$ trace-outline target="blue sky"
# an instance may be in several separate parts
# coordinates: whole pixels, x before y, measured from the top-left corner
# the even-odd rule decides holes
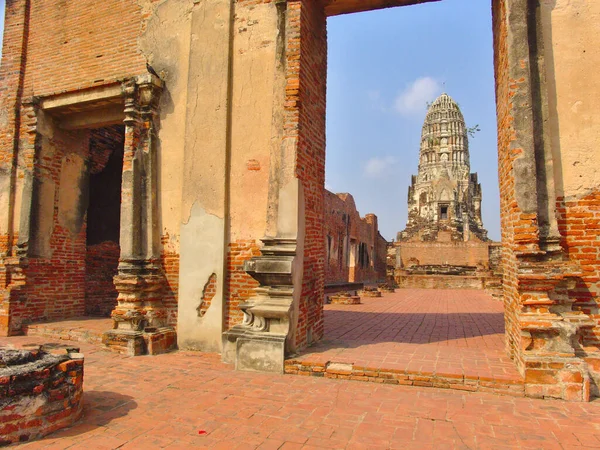
[[[327,142],[326,187],[335,192],[351,192],[361,214],[373,213],[378,216],[382,235],[390,240],[405,226],[407,215],[407,191],[411,175],[417,172],[420,133],[427,103],[444,90],[459,103],[468,126],[479,124],[481,130],[470,142],[471,170],[478,172],[483,191],[483,220],[491,238],[499,241],[499,200],[497,174],[496,129],[490,1],[485,0],[446,0],[439,2],[333,17],[328,19]],[[3,29],[5,0],[0,0],[0,33]]]
[[[483,221],[492,239],[499,240],[499,200],[497,170],[497,153],[491,17],[491,2],[483,0],[445,0],[440,2],[332,17],[328,19],[328,44],[326,187],[335,192],[350,192],[354,197],[361,215],[372,213],[378,215],[381,234],[389,240],[405,227],[407,215],[407,192],[411,174],[417,174],[420,134],[426,110],[426,103],[445,91],[459,103],[468,127],[478,124],[481,129],[470,142],[471,171],[478,173],[483,192]]]

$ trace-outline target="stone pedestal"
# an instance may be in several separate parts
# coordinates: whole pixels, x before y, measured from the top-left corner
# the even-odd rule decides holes
[[[261,284],[255,291],[255,296],[240,305],[244,315],[243,323],[224,333],[224,350],[223,357],[226,362],[234,363],[237,370],[262,371],[283,373],[287,339],[290,332],[290,322],[292,318],[293,296],[294,288],[293,284],[294,260],[296,253],[296,239],[263,238],[262,256],[246,261],[245,270]]]

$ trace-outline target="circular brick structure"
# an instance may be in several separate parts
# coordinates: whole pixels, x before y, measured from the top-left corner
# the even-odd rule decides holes
[[[0,446],[37,439],[57,430],[72,425],[82,414],[83,374],[83,355],[76,352],[50,350],[39,346],[34,349],[19,349],[0,347]]]

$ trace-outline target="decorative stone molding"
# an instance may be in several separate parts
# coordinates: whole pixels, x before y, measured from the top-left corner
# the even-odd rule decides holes
[[[296,255],[296,239],[266,237],[260,240],[264,243],[261,256],[253,258],[245,262],[245,270],[261,284],[255,291],[255,296],[240,305],[244,315],[243,323],[224,333],[231,356],[235,350],[235,361],[236,369],[276,372],[283,373],[287,338],[290,333],[290,325],[293,313],[294,271],[294,259]],[[226,359],[232,360],[232,356]]]
[[[104,344],[117,350],[132,355],[144,354],[151,349],[168,351],[157,346],[148,346],[147,342],[155,342],[147,334],[163,334],[170,337],[158,341],[174,342],[174,330],[166,326],[166,310],[162,301],[166,280],[159,262],[159,247],[160,239],[158,227],[156,139],[159,100],[163,87],[163,81],[151,74],[145,74],[133,79],[128,79],[123,83],[125,138],[122,184],[121,225],[120,241],[121,253],[117,276],[113,279],[118,292],[117,305],[111,314],[113,321],[113,330],[107,331],[103,337]]]

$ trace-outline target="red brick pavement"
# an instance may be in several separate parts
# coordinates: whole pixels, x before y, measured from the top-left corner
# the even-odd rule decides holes
[[[582,447],[600,447],[600,402],[579,403],[500,396],[488,393],[472,393],[438,389],[351,382],[320,378],[237,372],[220,362],[218,355],[187,352],[132,358],[104,351],[89,344],[79,344],[86,357],[84,383],[85,416],[78,425],[55,433],[40,441],[19,445],[24,449],[150,449],[159,448],[178,449],[205,448],[228,449],[382,449],[386,448],[401,449],[498,449],[521,448],[556,449]],[[1,343],[21,344],[44,341],[39,337],[13,337],[0,339]]]
[[[325,339],[288,361],[285,372],[347,378],[368,381],[381,381],[382,376],[388,383],[413,384],[473,390],[489,390],[523,396],[522,379],[504,349],[504,328],[503,305],[484,292],[475,290],[449,290],[401,289],[380,298],[362,298],[362,305],[325,305]]]

